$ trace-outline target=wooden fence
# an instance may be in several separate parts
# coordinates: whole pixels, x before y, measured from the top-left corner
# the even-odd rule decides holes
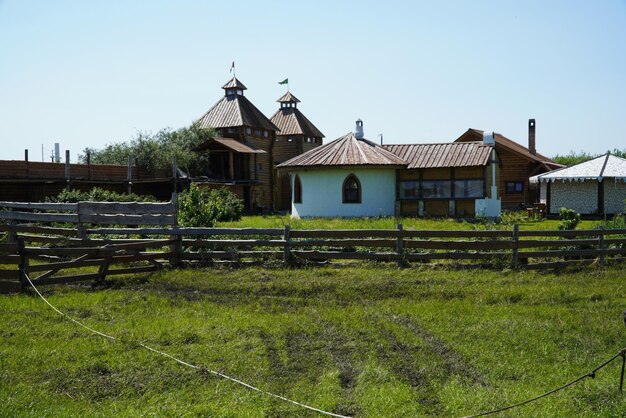
[[[289,266],[320,262],[366,260],[392,262],[402,268],[417,263],[444,263],[467,266],[485,266],[495,268],[557,268],[573,264],[595,263],[599,266],[626,260],[626,230],[520,231],[516,225],[510,230],[443,231],[439,230],[404,230],[400,224],[395,230],[291,230],[288,225],[284,229],[148,227],[123,228],[115,227],[62,228],[27,225],[3,225],[0,229],[16,236],[16,241],[0,245],[0,262],[11,267],[0,271],[0,289],[18,290],[27,284],[21,272],[28,274],[34,283],[47,284],[91,280],[98,282],[111,275],[154,271],[165,266],[222,263],[243,264],[265,262]],[[102,220],[100,214],[88,220]],[[120,219],[118,214],[107,221]]]
[[[7,223],[0,226],[0,231],[6,232],[6,244],[0,244],[0,265],[8,266],[0,269],[0,291],[12,291],[26,287],[26,273],[39,284],[66,283],[87,280],[103,281],[107,275],[136,273],[154,271],[164,265],[156,259],[166,257],[170,252],[148,251],[169,244],[172,240],[164,239],[146,240],[120,239],[112,240],[88,238],[87,228],[100,227],[104,225],[165,226],[177,226],[178,198],[174,193],[170,202],[162,203],[79,202],[75,203],[46,203],[0,202],[0,220]],[[98,267],[97,272],[76,272],[76,268],[83,270]],[[124,266],[116,269],[110,267],[120,264]],[[171,258],[171,264],[175,264],[175,259]],[[61,273],[69,270],[75,273]]]

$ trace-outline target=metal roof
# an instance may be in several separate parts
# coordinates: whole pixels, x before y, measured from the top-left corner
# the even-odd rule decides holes
[[[490,160],[491,147],[480,142],[456,142],[454,143],[416,144],[397,144],[383,145],[384,148],[406,161],[409,169],[420,168],[435,168],[454,167],[483,166],[488,164]]]
[[[604,178],[612,178],[626,180],[626,159],[611,155],[611,153],[606,154],[584,162],[568,167],[531,177],[530,183],[544,182],[565,181],[573,181],[596,180],[600,181]]]
[[[197,151],[208,150],[214,149],[213,150],[220,148],[220,145],[228,149],[238,153],[255,154],[266,153],[266,151],[253,148],[234,139],[228,138],[216,137],[218,138],[212,138],[204,142],[194,149]],[[216,148],[215,144],[219,144]]]
[[[299,99],[294,96],[291,92],[287,91],[287,93],[286,93],[277,100],[277,102],[285,103],[292,102],[299,103],[300,101]]]
[[[532,161],[538,162],[544,164],[547,169],[561,168],[563,166],[538,153],[534,154],[530,153],[528,148],[508,138],[501,134],[494,132],[494,138],[497,145],[500,145]],[[482,140],[483,131],[481,130],[471,128],[454,141],[456,142],[462,142],[473,141],[472,137]]]
[[[278,127],[280,131],[279,135],[303,135],[309,137],[324,137],[323,133],[304,116],[300,110],[294,107],[285,107],[279,109],[271,118],[271,122]]]
[[[279,129],[258,109],[244,96],[232,94],[224,96],[197,121],[198,126],[202,128],[221,128],[245,126],[255,128],[260,128],[272,131]]]
[[[351,132],[329,143],[313,149],[295,157],[279,165],[278,168],[307,167],[357,166],[372,166],[405,167],[407,164],[404,160],[375,143],[364,139],[357,139],[354,133]]]
[[[234,88],[238,89],[245,90],[247,89],[245,85],[239,81],[236,77],[233,77],[233,78],[221,87],[224,89],[229,89]]]

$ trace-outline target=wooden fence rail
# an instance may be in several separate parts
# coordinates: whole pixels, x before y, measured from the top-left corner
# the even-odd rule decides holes
[[[394,230],[293,230],[289,228],[185,228],[170,226],[130,228],[124,227],[86,228],[80,233],[69,234],[70,229],[17,224],[1,226],[0,230],[16,237],[16,241],[0,245],[0,291],[22,289],[25,283],[20,272],[28,273],[35,283],[46,284],[92,280],[99,283],[110,275],[140,273],[157,270],[166,266],[203,263],[207,264],[224,262],[242,264],[266,261],[292,266],[300,263],[366,260],[393,262],[401,267],[416,263],[441,262],[467,265],[520,268],[554,268],[572,264],[596,263],[601,266],[626,260],[626,229],[603,229],[564,231],[522,231],[516,226],[509,230],[474,230],[470,231],[406,230],[400,225]]]
[[[9,232],[8,238],[9,242],[15,242],[17,232],[56,233],[82,238],[86,236],[86,225],[132,225],[173,226],[177,225],[177,219],[178,207],[176,194],[172,194],[171,201],[162,203],[144,202],[89,202],[65,203],[0,202],[0,221],[7,221],[9,225],[1,225],[0,230]],[[52,224],[67,223],[76,225],[75,229],[50,226],[41,226],[42,223]],[[23,225],[24,222],[34,223],[37,225]]]

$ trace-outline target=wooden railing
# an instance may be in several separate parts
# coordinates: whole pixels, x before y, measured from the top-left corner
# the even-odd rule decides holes
[[[21,273],[28,274],[33,281],[41,284],[64,283],[87,280],[102,281],[109,275],[148,272],[167,266],[222,263],[241,264],[265,262],[289,266],[340,260],[367,260],[393,262],[401,268],[417,263],[443,263],[496,268],[555,268],[573,264],[595,263],[599,266],[626,260],[626,229],[611,230],[601,229],[565,231],[520,231],[516,226],[509,230],[444,231],[440,230],[404,230],[401,225],[392,230],[291,230],[288,225],[284,229],[143,227],[100,227],[86,228],[79,234],[78,229],[47,227],[32,225],[3,225],[1,229],[15,236],[17,241],[0,245],[0,264],[5,265],[0,271],[0,288],[22,289],[26,284]],[[102,214],[90,219],[100,220]]]
[[[99,202],[53,203],[7,202],[0,202],[0,220],[6,220],[8,225],[0,225],[0,231],[5,231],[9,233],[8,242],[15,242],[17,232],[33,232],[57,234],[85,238],[86,225],[137,225],[170,226],[177,225],[177,195],[173,193],[171,201],[163,203],[143,202]],[[74,228],[51,226],[42,226],[42,224],[74,224]]]

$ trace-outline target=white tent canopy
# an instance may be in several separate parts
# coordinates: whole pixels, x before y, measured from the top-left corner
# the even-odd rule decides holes
[[[626,159],[607,154],[603,155],[582,163],[573,166],[555,170],[550,172],[534,176],[529,179],[530,183],[543,183],[559,181],[579,181],[592,180],[601,181],[605,178],[612,178],[616,180],[626,181]]]

